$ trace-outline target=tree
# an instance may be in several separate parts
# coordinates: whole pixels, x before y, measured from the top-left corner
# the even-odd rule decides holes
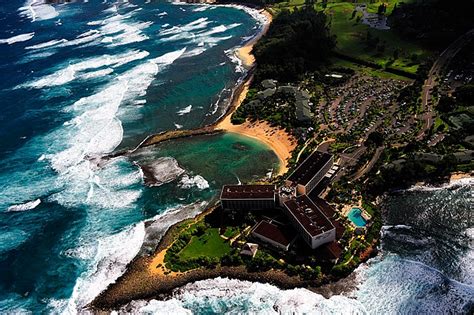
[[[378,12],[376,12],[380,15],[384,14],[386,12],[386,8],[387,8],[385,4],[383,3],[381,4],[380,4],[378,8]]]
[[[365,141],[365,145],[368,146],[374,146],[378,147],[382,145],[384,141],[384,138],[382,133],[376,131],[369,134],[367,140]]]
[[[357,13],[357,12],[355,9],[352,13],[350,20],[351,18],[351,20],[354,19]]]
[[[437,109],[441,112],[447,113],[452,111],[456,109],[456,103],[453,98],[443,95],[440,99],[437,106]]]
[[[393,52],[393,59],[396,60],[400,57],[399,56],[400,51],[397,47]]]
[[[254,47],[253,51],[258,66],[255,75],[255,79],[257,82],[267,78],[276,79],[283,82],[289,82],[297,80],[303,76],[307,71],[314,71],[327,62],[335,45],[335,38],[331,36],[327,21],[326,15],[322,12],[317,12],[311,5],[300,9],[295,8],[292,12],[286,10],[281,12],[273,21],[267,33]]]

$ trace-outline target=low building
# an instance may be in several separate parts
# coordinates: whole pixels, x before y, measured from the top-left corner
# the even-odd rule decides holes
[[[295,228],[306,243],[313,249],[317,248],[322,245],[334,241],[336,238],[336,229],[327,217],[323,213],[306,195],[302,195],[293,199],[289,200],[284,203],[284,210]]]
[[[258,244],[250,243],[245,243],[240,252],[240,254],[245,256],[249,256],[253,258],[256,254],[258,250]]]
[[[276,91],[276,89],[274,88],[270,88],[266,89],[257,93],[257,98],[261,100],[264,100],[274,95]]]
[[[224,185],[220,196],[221,204],[224,210],[260,210],[271,209],[275,207],[277,203],[276,185]]]
[[[298,194],[302,195],[310,193],[323,178],[329,170],[333,165],[334,160],[333,155],[317,151],[314,151],[311,155],[304,160],[291,175],[287,178],[286,183],[289,186],[296,186]]]
[[[303,124],[307,124],[311,123],[312,119],[312,117],[308,100],[303,99],[301,100],[296,100],[296,110],[295,115],[296,113],[296,118],[299,122]]]
[[[288,251],[291,245],[296,238],[296,234],[291,232],[289,229],[280,228],[280,227],[274,224],[262,220],[252,229],[251,234],[253,237],[261,241],[269,244],[279,249],[284,251]]]
[[[261,86],[265,89],[272,88],[276,88],[276,87],[278,83],[278,81],[270,79],[266,79],[261,82]]]

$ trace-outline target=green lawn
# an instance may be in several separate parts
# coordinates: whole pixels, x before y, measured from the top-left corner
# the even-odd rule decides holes
[[[240,231],[238,227],[234,227],[228,226],[230,227],[227,227],[223,235],[228,238],[231,238],[237,235],[239,232]]]
[[[418,60],[422,60],[429,53],[416,44],[401,39],[399,35],[390,30],[378,30],[356,21],[356,18],[350,19],[355,8],[355,4],[346,2],[339,3],[329,3],[325,11],[331,22],[331,30],[333,34],[337,36],[337,50],[341,53],[376,63],[384,67],[389,66],[415,74],[419,65],[411,60],[412,56],[416,55]],[[385,43],[385,50],[379,51],[375,48],[369,48],[366,43],[367,33],[370,30],[371,37],[378,38],[380,43]],[[393,57],[395,50],[399,50],[399,56],[395,61]],[[363,14],[357,13],[361,16]]]
[[[229,244],[219,235],[219,228],[211,228],[206,230],[204,234],[200,236],[193,236],[190,241],[178,254],[180,259],[183,260],[191,259],[203,256],[211,258],[219,258],[230,252],[231,248]]]
[[[356,3],[349,1],[334,0],[329,2],[324,10],[328,17],[332,34],[337,35],[337,51],[346,55],[375,63],[383,67],[390,67],[408,72],[414,74],[418,68],[418,61],[425,59],[431,53],[421,47],[417,43],[411,42],[401,39],[398,34],[390,30],[378,30],[356,21],[357,16],[363,16],[360,12],[351,20],[352,14],[355,9]],[[276,4],[272,7],[272,11],[276,14],[283,9],[292,9],[295,7],[303,7],[305,0],[291,0],[289,1]],[[380,43],[384,43],[384,51],[379,51],[375,48],[369,48],[366,42],[367,34],[369,30],[373,38],[377,37]],[[375,13],[382,2],[376,2],[371,4],[370,1],[363,1],[359,0],[358,3],[366,3],[368,13]],[[387,9],[387,15],[391,13],[395,4],[401,2],[400,0],[385,0],[384,3],[388,4]],[[321,1],[317,1],[315,5],[317,10],[323,10]],[[398,58],[394,60],[394,52],[398,49]],[[403,2],[411,2],[406,0]]]

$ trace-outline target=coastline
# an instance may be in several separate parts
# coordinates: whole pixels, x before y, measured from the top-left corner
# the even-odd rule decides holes
[[[319,283],[305,281],[297,277],[292,277],[280,270],[272,270],[265,272],[249,272],[243,266],[231,267],[220,266],[214,269],[197,269],[184,272],[173,272],[165,267],[164,258],[167,250],[173,243],[179,231],[178,226],[184,222],[182,221],[170,227],[162,238],[153,254],[149,256],[137,256],[129,264],[124,274],[93,300],[88,307],[94,310],[110,310],[115,309],[133,300],[158,298],[162,299],[170,296],[173,291],[191,282],[219,277],[225,277],[273,284],[279,287],[288,289],[299,287],[318,286],[326,282],[330,279],[325,279]],[[264,25],[258,33],[241,47],[235,49],[234,54],[248,71],[236,87],[231,101],[225,113],[213,124],[200,128],[189,130],[172,131],[149,136],[136,149],[161,142],[184,137],[226,132],[234,133],[255,139],[269,146],[277,156],[280,162],[279,169],[276,175],[284,174],[288,170],[287,162],[298,141],[282,129],[274,127],[263,121],[253,122],[248,121],[240,125],[232,125],[231,120],[232,114],[244,101],[252,82],[255,59],[252,53],[253,46],[268,30],[272,17],[268,11],[261,9],[257,13],[263,15]],[[191,220],[199,220],[214,210],[216,206],[211,206]],[[241,8],[249,9],[241,5],[237,5]]]
[[[292,151],[296,148],[297,143],[296,139],[289,134],[283,129],[271,126],[268,122],[262,121],[252,122],[248,121],[239,125],[232,124],[231,119],[232,115],[245,99],[254,76],[250,75],[242,82],[241,88],[237,88],[231,105],[224,116],[216,122],[216,129],[238,134],[252,138],[264,143],[270,147],[278,157],[280,164],[279,169],[276,175],[282,175],[288,171],[287,161],[291,156]],[[235,54],[241,61],[243,66],[251,71],[255,65],[255,58],[252,52],[253,47],[260,38],[264,36],[267,31],[272,20],[272,15],[263,8],[259,13],[265,16],[265,23],[262,30],[242,47],[236,49]]]

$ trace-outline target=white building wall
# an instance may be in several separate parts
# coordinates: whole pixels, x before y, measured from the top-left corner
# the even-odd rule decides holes
[[[336,237],[336,232],[334,227],[333,229],[332,229],[317,236],[312,238],[311,245],[312,249],[315,249],[324,244],[327,243],[334,241]]]

